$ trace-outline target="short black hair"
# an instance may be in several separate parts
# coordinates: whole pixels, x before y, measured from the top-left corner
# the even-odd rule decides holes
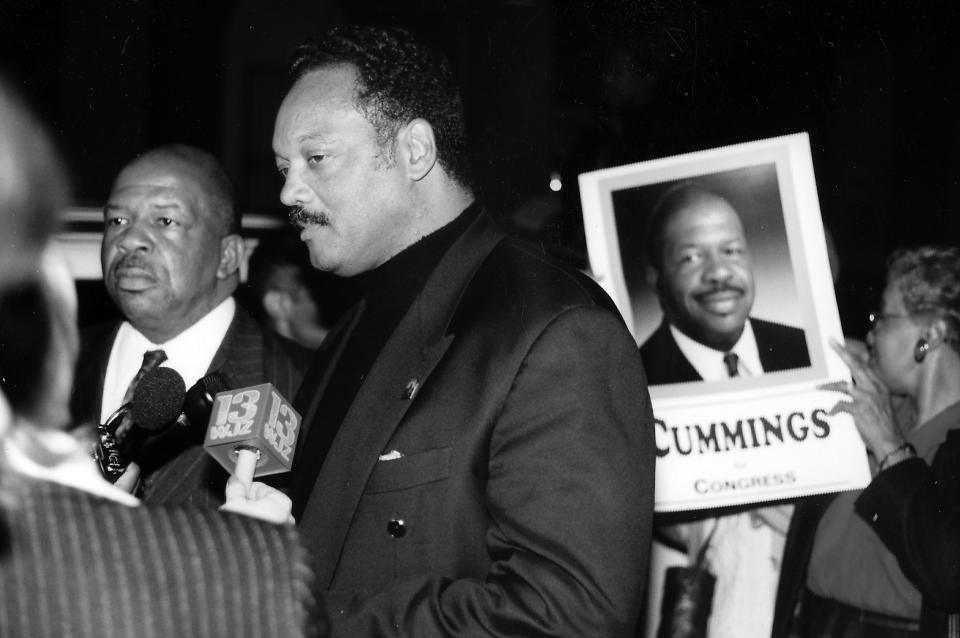
[[[129,166],[148,160],[163,160],[170,159],[188,165],[193,170],[195,178],[200,181],[207,206],[220,218],[226,234],[240,234],[241,220],[235,204],[234,188],[222,165],[212,153],[186,144],[169,144],[148,150],[132,161]]]
[[[652,208],[646,224],[645,241],[645,253],[647,264],[659,272],[662,268],[663,256],[663,246],[662,235],[673,214],[697,202],[705,200],[719,200],[725,202],[733,208],[727,199],[718,193],[705,187],[694,180],[684,180],[669,187],[659,197]]]
[[[400,28],[364,25],[348,25],[335,28],[302,44],[293,53],[290,75],[293,84],[312,70],[339,64],[353,65],[357,74],[356,106],[376,130],[379,144],[384,147],[400,128],[415,118],[422,118],[431,124],[436,139],[438,162],[452,178],[466,188],[474,186],[470,163],[461,95],[448,60],[438,52],[415,39],[412,34]]]

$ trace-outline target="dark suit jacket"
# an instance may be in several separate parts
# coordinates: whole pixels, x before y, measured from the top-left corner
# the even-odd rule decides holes
[[[235,388],[270,382],[287,398],[294,396],[310,358],[309,352],[293,342],[262,328],[249,314],[238,305],[234,318],[207,372],[219,370],[226,374]],[[159,466],[145,468],[146,477],[143,501],[153,503],[189,503],[202,506],[216,507],[223,503],[223,490],[228,475],[201,447],[203,431],[191,433],[172,432],[149,443],[144,449],[143,457],[156,459]],[[120,325],[118,321],[93,326],[81,332],[81,349],[78,361],[71,405],[73,423],[96,423],[99,418],[105,374],[111,348]]]
[[[325,634],[310,591],[309,568],[293,529],[267,524],[242,516],[192,508],[128,507],[62,485],[4,475],[4,500],[0,515],[0,636],[39,638],[118,638],[263,637],[292,638]]]
[[[610,301],[592,281],[547,259],[542,252],[505,239],[486,215],[480,215],[447,252],[376,359],[333,441],[299,524],[322,589],[326,589],[334,636],[632,636],[642,598],[652,515],[654,452],[651,411],[637,348]],[[297,401],[307,424],[328,381],[330,365],[309,371]],[[335,361],[342,334],[317,359]],[[403,457],[378,461],[379,455],[395,451]]]
[[[810,363],[805,337],[803,330],[750,317],[750,320],[757,344],[761,364],[765,372],[769,372],[808,367]],[[642,345],[641,352],[650,385],[655,385],[695,381],[700,381],[702,378],[682,353],[672,336],[665,319],[657,329]]]
[[[877,475],[855,502],[856,513],[867,522],[897,559],[904,573],[922,594],[921,636],[956,636],[948,631],[951,622],[955,633],[960,627],[960,429],[952,429],[928,466],[922,459],[905,460]],[[786,638],[790,633],[798,603],[805,588],[807,568],[813,547],[814,536],[821,517],[835,494],[805,498],[796,507],[787,538],[776,601],[772,638]]]

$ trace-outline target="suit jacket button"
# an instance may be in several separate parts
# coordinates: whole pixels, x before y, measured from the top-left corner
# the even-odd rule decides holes
[[[390,535],[395,538],[400,538],[406,535],[407,531],[404,521],[401,519],[393,519],[387,523],[387,530]]]

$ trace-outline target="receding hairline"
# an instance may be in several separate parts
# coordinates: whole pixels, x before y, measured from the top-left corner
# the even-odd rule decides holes
[[[665,228],[680,214],[707,204],[718,204],[732,212],[735,219],[740,220],[739,213],[727,199],[718,193],[702,188],[697,187],[679,194],[669,207],[663,210],[661,228]]]
[[[369,122],[369,118],[364,110],[360,94],[363,87],[358,67],[354,63],[345,61],[332,61],[309,69],[296,78],[284,95],[277,115],[290,108],[291,101],[296,100],[315,102],[320,90],[311,76],[316,76],[321,73],[325,73],[343,71],[347,76],[344,83],[348,91],[342,102],[354,110]]]
[[[729,200],[720,194],[697,184],[684,183],[669,189],[660,196],[655,205],[647,223],[645,260],[647,265],[659,271],[662,267],[663,253],[663,245],[667,229],[672,226],[680,215],[703,204],[718,204],[730,212],[736,221],[742,235],[746,238],[746,231],[739,213]]]
[[[407,122],[387,117],[375,95],[364,96],[364,92],[371,89],[364,80],[361,68],[357,63],[349,60],[331,60],[321,62],[302,71],[295,78],[283,98],[279,112],[289,107],[291,97],[296,92],[296,98],[301,100],[310,98],[312,93],[315,98],[318,89],[310,84],[311,77],[321,73],[341,73],[345,75],[345,87],[347,91],[340,102],[357,114],[371,126],[376,136],[376,143],[382,150],[391,151],[391,139]]]
[[[219,219],[226,234],[239,232],[240,223],[235,205],[232,185],[218,162],[211,154],[192,147],[173,145],[149,150],[133,159],[122,168],[115,179],[111,191],[115,190],[117,184],[123,175],[138,169],[156,170],[160,172],[167,171],[181,179],[188,180],[196,186],[201,199],[201,205]]]

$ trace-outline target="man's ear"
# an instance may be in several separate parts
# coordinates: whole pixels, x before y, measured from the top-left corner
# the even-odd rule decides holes
[[[934,318],[923,331],[923,338],[933,347],[938,346],[948,334],[948,327],[946,322],[941,318]]]
[[[645,269],[645,277],[647,285],[652,289],[656,290],[658,281],[658,277],[659,273],[653,266],[647,265]]]
[[[409,177],[416,181],[423,179],[432,169],[437,161],[436,143],[432,126],[425,120],[421,118],[415,118],[399,131],[399,147],[405,161]]]
[[[244,253],[244,243],[242,238],[238,235],[234,234],[223,236],[220,241],[220,260],[217,271],[217,278],[223,280],[229,278],[238,272]]]
[[[277,290],[267,290],[264,295],[262,301],[265,313],[275,324],[286,320],[289,316],[291,312],[291,300],[289,295],[285,292]]]

